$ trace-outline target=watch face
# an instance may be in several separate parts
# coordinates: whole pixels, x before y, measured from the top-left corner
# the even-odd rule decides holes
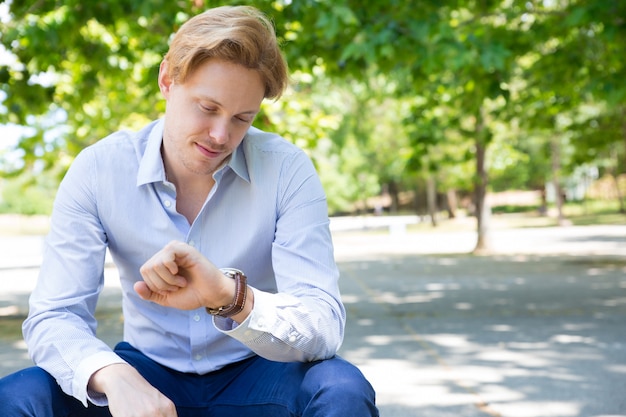
[[[207,307],[206,310],[207,313],[213,316],[219,315],[219,314],[221,311],[221,309],[212,309]]]
[[[238,269],[234,268],[220,268],[220,271],[230,278],[234,278],[238,273],[242,275],[244,275],[242,271]]]

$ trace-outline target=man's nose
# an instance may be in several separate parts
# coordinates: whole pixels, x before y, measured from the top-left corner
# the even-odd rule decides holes
[[[224,120],[227,118],[217,118],[211,127],[209,134],[212,140],[216,143],[220,144],[224,144],[228,142],[229,132],[229,120]]]

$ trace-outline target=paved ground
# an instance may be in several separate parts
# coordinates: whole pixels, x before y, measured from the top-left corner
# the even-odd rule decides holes
[[[342,355],[357,364],[372,382],[377,392],[382,417],[430,416],[576,417],[626,417],[626,226],[589,226],[583,227],[506,230],[493,232],[492,241],[497,253],[490,256],[469,256],[476,235],[472,232],[404,234],[401,227],[391,227],[389,232],[371,233],[335,232],[336,253],[342,273],[341,287],[349,318]],[[41,236],[0,238],[0,289],[0,356],[0,376],[31,363],[16,329],[26,308],[25,301],[36,277]],[[108,269],[107,284],[100,308],[100,335],[111,345],[121,338],[119,302],[114,268]]]

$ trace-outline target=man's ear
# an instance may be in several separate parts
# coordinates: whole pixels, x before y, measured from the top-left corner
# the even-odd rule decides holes
[[[160,65],[159,71],[158,82],[159,88],[166,100],[168,99],[172,81],[168,73],[168,64],[166,60],[163,60]]]

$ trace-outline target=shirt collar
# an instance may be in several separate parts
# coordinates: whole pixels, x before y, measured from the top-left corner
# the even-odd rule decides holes
[[[244,150],[245,148],[245,144],[248,140],[248,133],[246,135],[238,147],[234,151],[228,163],[228,165],[238,176],[244,180],[249,183],[250,181],[248,168]]]
[[[161,148],[163,137],[163,119],[160,119],[152,128],[147,138],[143,155],[140,162],[137,177],[137,186],[143,185],[156,182],[162,182],[166,180],[164,166],[161,153]],[[249,174],[244,149],[244,144],[249,138],[247,133],[242,142],[234,151],[225,167],[220,168],[219,173],[226,167],[230,167],[237,175],[246,181],[250,182]]]

